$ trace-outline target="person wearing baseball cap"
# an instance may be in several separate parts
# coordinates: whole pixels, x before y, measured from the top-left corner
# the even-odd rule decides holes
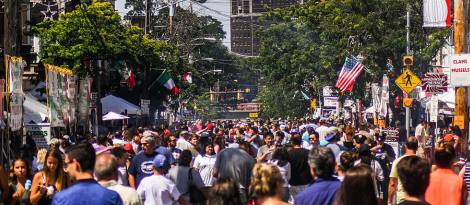
[[[160,154],[157,154],[152,162],[153,175],[150,176],[143,179],[139,186],[137,190],[138,193],[141,197],[145,205],[149,204],[153,204],[172,205],[173,201],[177,201],[183,205],[187,204],[181,195],[177,188],[176,184],[171,180],[164,175],[168,170],[168,163],[165,156]]]
[[[205,129],[203,129],[195,133],[197,135],[200,137],[199,142],[201,144],[207,143],[212,141],[215,137],[215,135],[213,131],[214,127],[214,125],[212,124],[208,124]]]
[[[394,150],[391,145],[385,143],[386,137],[385,133],[379,133],[374,135],[377,145],[372,148],[371,147],[371,151],[375,153],[376,160],[378,161],[383,170],[384,177],[383,181],[378,183],[378,186],[380,186],[383,193],[388,193],[388,189],[390,180],[390,174],[392,165],[391,163],[395,160],[396,156],[396,154]],[[384,194],[383,199],[384,201],[388,201],[388,194]]]

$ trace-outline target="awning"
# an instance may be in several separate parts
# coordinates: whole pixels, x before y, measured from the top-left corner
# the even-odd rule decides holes
[[[103,120],[105,121],[112,120],[118,120],[129,119],[129,117],[124,115],[119,114],[114,112],[108,112],[107,114],[103,116]]]

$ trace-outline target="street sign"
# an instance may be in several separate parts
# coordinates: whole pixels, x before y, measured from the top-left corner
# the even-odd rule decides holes
[[[460,87],[461,86],[470,86],[470,54],[455,54],[450,56],[450,81],[449,83],[454,86]]]
[[[141,114],[144,115],[149,115],[149,110],[150,100],[147,100],[141,99]]]
[[[442,93],[447,92],[447,84],[448,86],[447,79],[447,75],[443,74],[435,73],[428,73],[422,75],[422,84],[421,82],[422,87],[422,91],[426,92],[428,94],[438,94]]]
[[[421,83],[421,80],[412,72],[408,69],[407,68],[395,81],[395,82],[402,90],[408,94],[418,85]]]
[[[454,126],[459,126],[460,129],[465,129],[464,116],[454,116]]]
[[[258,113],[249,113],[249,117],[252,118],[257,118],[258,117]]]
[[[438,99],[436,95],[433,95],[431,98],[429,111],[430,115],[430,122],[437,122],[438,114]]]

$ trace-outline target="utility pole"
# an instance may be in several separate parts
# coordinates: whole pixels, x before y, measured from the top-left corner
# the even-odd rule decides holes
[[[407,5],[407,21],[406,28],[407,32],[406,37],[406,55],[409,56],[410,54],[410,7],[411,6]],[[406,127],[407,137],[410,136],[410,114],[411,112],[410,107],[406,107]],[[407,66],[408,68],[410,67],[408,66]]]
[[[467,38],[468,32],[467,11],[465,10],[468,6],[468,1],[460,0],[454,0],[454,34],[455,54],[467,53]],[[468,143],[468,124],[469,120],[468,115],[468,87],[456,87],[455,98],[455,116],[464,116],[464,127],[460,127],[463,133],[463,139],[460,140],[461,144],[462,156],[466,158]]]
[[[150,34],[151,22],[151,16],[152,4],[152,0],[146,0],[146,4],[145,21],[145,34]],[[144,85],[145,83],[145,88],[143,92],[143,99],[147,99],[150,100],[149,94],[148,93],[148,89],[150,85],[150,65],[146,63],[144,72],[145,76],[145,78]],[[147,117],[145,121],[146,122],[142,122],[143,126],[148,124],[148,122]],[[143,120],[144,118],[142,114],[141,115],[141,119]]]
[[[5,0],[4,3],[4,54],[12,56],[16,56],[19,57],[20,55],[22,37],[21,36],[21,22],[20,13],[22,0]],[[2,76],[3,74],[6,72],[2,72]]]

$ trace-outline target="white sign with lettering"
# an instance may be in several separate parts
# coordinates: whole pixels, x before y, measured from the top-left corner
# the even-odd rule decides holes
[[[470,86],[470,54],[455,54],[450,56],[450,84],[454,86]]]

